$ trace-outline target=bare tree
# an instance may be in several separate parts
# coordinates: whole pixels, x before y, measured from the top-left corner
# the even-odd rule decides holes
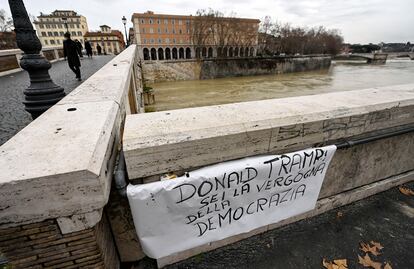
[[[13,29],[13,22],[12,18],[8,16],[7,12],[3,9],[1,9],[0,12],[0,32],[12,31]]]
[[[270,17],[266,16],[261,24],[259,36],[260,36],[259,43],[260,53],[263,55],[273,55],[277,53],[296,54],[318,54],[322,53],[335,54],[339,53],[341,47],[343,42],[343,39],[339,31],[335,29],[331,30],[328,30],[322,26],[312,28],[294,27],[288,23],[282,24],[278,22],[272,22]]]

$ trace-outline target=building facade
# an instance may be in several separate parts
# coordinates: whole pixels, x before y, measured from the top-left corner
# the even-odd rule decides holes
[[[84,35],[88,30],[88,26],[86,18],[82,15],[78,14],[74,11],[68,10],[56,10],[49,14],[45,14],[41,13],[37,18],[37,19],[34,23],[40,40],[43,46],[49,46],[62,45],[64,38],[64,34],[67,30],[71,34],[71,38],[74,40],[78,39],[84,45]]]
[[[108,25],[102,25],[100,31],[93,32],[89,32],[85,33],[84,38],[85,41],[89,41],[92,47],[93,53],[97,55],[97,47],[98,43],[101,46],[103,54],[118,54],[125,48],[125,44],[123,34],[118,30],[112,30]]]
[[[157,14],[151,11],[143,13],[133,13],[132,20],[134,27],[134,42],[140,47],[140,56],[145,60],[159,60],[182,59],[200,58],[223,57],[248,57],[256,55],[258,40],[258,30],[260,21],[256,19],[234,18],[221,17],[212,19],[207,16],[197,16]]]

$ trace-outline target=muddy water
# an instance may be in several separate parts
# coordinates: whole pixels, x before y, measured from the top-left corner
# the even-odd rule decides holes
[[[329,70],[284,74],[259,76],[224,78],[207,80],[164,82],[151,85],[155,91],[156,105],[146,107],[148,111],[160,111],[174,109],[239,102],[315,94],[330,92],[362,89],[366,88],[401,84],[414,83],[414,61],[407,59],[389,60],[385,65],[369,65],[362,62],[334,62]]]

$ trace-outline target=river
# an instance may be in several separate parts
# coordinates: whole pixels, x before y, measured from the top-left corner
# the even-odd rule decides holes
[[[414,83],[414,61],[407,59],[388,60],[385,65],[371,65],[361,62],[333,62],[330,68],[325,70],[285,74],[241,77],[237,77],[203,80],[164,82],[149,85],[154,88],[156,101],[155,105],[145,107],[148,112],[212,105],[258,100],[324,93],[329,92],[353,90],[375,87]]]

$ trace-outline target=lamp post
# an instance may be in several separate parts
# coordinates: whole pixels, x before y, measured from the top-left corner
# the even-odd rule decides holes
[[[25,110],[29,112],[34,120],[35,119],[48,109],[59,101],[65,96],[64,89],[54,83],[50,77],[48,70],[51,68],[51,64],[44,56],[40,54],[42,46],[31,23],[24,5],[23,0],[8,0],[12,15],[16,36],[16,41],[18,46],[24,53],[20,61],[20,66],[29,73],[30,81],[30,86],[24,90],[25,99],[23,102],[25,106]]]
[[[125,16],[123,16],[122,19],[122,21],[124,25],[125,35],[126,41],[126,45],[128,48],[129,44],[129,40],[127,34],[126,26],[127,20]]]
[[[64,23],[66,28],[66,32],[69,32],[68,28],[67,19],[68,18],[64,17],[62,18],[61,18]]]

